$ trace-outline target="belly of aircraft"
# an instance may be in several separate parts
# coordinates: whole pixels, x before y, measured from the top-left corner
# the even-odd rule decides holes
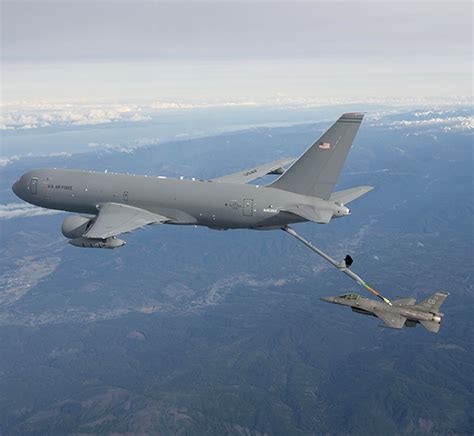
[[[280,212],[270,217],[258,215],[247,217],[227,217],[223,216],[197,217],[197,225],[209,227],[215,229],[231,229],[248,228],[261,229],[281,227],[285,225],[303,221],[301,218],[289,213],[284,212]]]

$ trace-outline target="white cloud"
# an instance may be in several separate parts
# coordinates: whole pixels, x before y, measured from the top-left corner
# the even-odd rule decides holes
[[[371,116],[375,118],[379,115],[386,115],[391,109],[395,112],[401,108],[423,108],[468,106],[472,103],[470,97],[457,97],[437,99],[433,98],[395,98],[386,96],[357,98],[347,97],[336,97],[288,96],[281,92],[277,92],[271,96],[256,98],[252,100],[237,98],[222,99],[218,98],[207,98],[187,100],[158,100],[151,103],[133,104],[87,104],[79,102],[68,102],[56,103],[44,101],[34,102],[23,101],[5,102],[0,107],[0,130],[25,129],[31,129],[55,126],[86,126],[119,122],[147,122],[167,111],[185,111],[215,108],[246,108],[257,107],[294,108],[314,108],[326,106],[351,105],[382,105],[387,108],[383,113],[379,114],[372,112]],[[445,115],[450,111],[428,110],[419,111],[414,114],[422,118],[430,114]]]
[[[22,158],[18,155],[13,155],[15,156],[6,157],[0,156],[0,167],[4,167]]]
[[[161,101],[156,101],[150,104],[150,109],[163,110],[184,110],[201,109],[221,107],[249,107],[266,105],[264,101],[257,102],[257,101],[245,101],[240,100],[230,101],[225,101],[214,100],[210,101],[192,102],[177,101],[179,102]]]
[[[137,113],[136,113],[128,120],[130,121],[135,122],[150,121],[152,118],[150,116],[144,115]]]
[[[423,127],[432,126],[438,127],[442,130],[446,131],[455,130],[470,130],[474,129],[474,116],[457,116],[455,117],[437,117],[424,119],[408,120],[401,120],[384,123],[379,123],[382,125],[386,125],[399,128],[414,126],[419,126]],[[425,116],[430,113],[424,112]]]
[[[36,154],[30,153],[22,155],[13,155],[8,157],[4,156],[0,156],[0,167],[4,167],[19,160],[24,159],[30,158],[59,157],[69,157],[73,155],[71,153],[63,152],[52,152],[45,154],[44,153]]]
[[[142,147],[153,145],[157,145],[160,141],[160,138],[146,137],[136,138],[132,143],[124,144],[119,143],[115,144],[96,142],[89,142],[87,147],[104,150],[108,150],[118,152],[131,154],[136,150]]]
[[[115,144],[96,142],[89,142],[88,147],[100,150],[106,150],[130,154],[141,147],[156,145],[160,142],[160,139],[156,137],[142,137],[134,140],[129,144]],[[0,156],[0,168],[4,167],[20,160],[29,158],[62,157],[66,158],[72,156],[72,153],[64,152],[53,152],[49,153],[29,153],[20,155],[4,156]]]
[[[105,143],[92,142],[88,143],[89,147],[98,149],[111,151],[130,154],[140,147],[139,145],[131,145],[113,144]]]
[[[30,217],[57,214],[63,211],[51,210],[38,207],[25,203],[9,203],[7,204],[0,204],[0,219],[9,219],[21,217]]]
[[[136,144],[138,146],[142,146],[157,145],[160,141],[160,139],[156,137],[142,137],[135,140],[134,139],[134,144]]]
[[[60,125],[84,126],[89,125],[94,125],[118,122],[143,122],[151,120],[150,116],[141,113],[141,108],[135,105],[116,104],[114,105],[98,105],[42,102],[37,103],[25,102],[15,102],[2,105],[2,113],[0,116],[0,130],[25,129],[30,129]]]

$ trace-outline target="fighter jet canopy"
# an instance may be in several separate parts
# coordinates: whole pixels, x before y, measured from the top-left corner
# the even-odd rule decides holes
[[[356,300],[362,297],[358,294],[354,293],[347,293],[342,295],[338,298],[349,300]]]

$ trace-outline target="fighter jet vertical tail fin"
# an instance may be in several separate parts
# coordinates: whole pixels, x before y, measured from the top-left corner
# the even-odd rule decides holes
[[[426,299],[420,302],[417,306],[418,307],[425,309],[431,312],[439,312],[441,305],[442,305],[449,294],[445,292],[436,292]]]
[[[298,158],[284,174],[268,187],[275,188],[304,195],[321,198],[325,200],[329,199],[336,183],[353,141],[363,118],[363,114],[355,113],[346,113],[339,118],[302,156]]]

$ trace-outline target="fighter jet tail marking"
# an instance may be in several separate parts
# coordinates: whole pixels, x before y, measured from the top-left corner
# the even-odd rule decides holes
[[[448,296],[450,294],[443,292],[436,292],[426,299],[420,302],[417,306],[419,308],[423,308],[431,312],[439,312],[441,306],[444,302]]]

